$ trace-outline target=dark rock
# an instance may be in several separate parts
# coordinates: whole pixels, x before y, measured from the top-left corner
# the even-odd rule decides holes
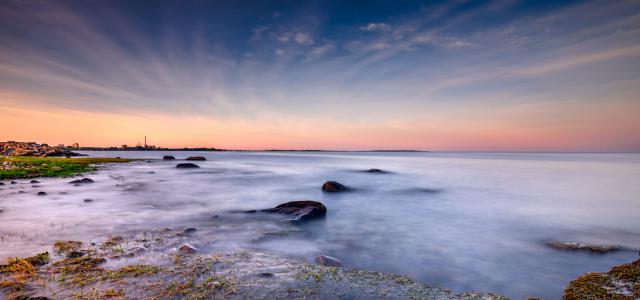
[[[42,196],[47,195],[47,193],[43,191],[41,191],[37,193],[38,196]]]
[[[176,165],[176,168],[201,168],[197,165],[192,163],[181,163]]]
[[[192,156],[187,158],[186,159],[186,160],[191,161],[206,161],[206,158],[202,156]]]
[[[2,208],[0,208],[0,213],[4,213],[2,212],[6,211]]]
[[[277,213],[284,214],[292,217],[291,221],[297,222],[304,221],[317,218],[322,217],[326,214],[326,207],[322,203],[314,201],[304,200],[302,201],[294,201],[281,204],[275,207],[270,209],[260,210],[260,212]]]
[[[198,252],[198,249],[194,247],[189,244],[184,244],[180,246],[178,250],[181,253],[188,254],[192,254]]]
[[[181,235],[185,235],[186,236],[194,234],[197,230],[196,228],[188,228],[184,229],[181,233]]]
[[[5,183],[4,182],[0,182],[0,186],[5,185]]]
[[[349,189],[347,187],[335,181],[326,181],[322,186],[322,191],[325,192],[341,192],[346,191]]]
[[[17,184],[17,182],[15,181],[11,181],[10,184]]]
[[[14,298],[16,300],[50,300],[52,299],[44,296],[31,296],[21,295]]]
[[[169,155],[165,155],[164,157],[163,155],[163,160],[173,160],[176,158],[173,156]]]
[[[582,251],[599,254],[604,254],[618,251],[623,250],[620,246],[593,245],[578,243],[552,241],[545,244],[552,248],[560,250],[578,251]]]
[[[272,277],[276,276],[272,273],[268,272],[263,272],[258,274],[259,277],[263,277],[268,278],[268,277]]]
[[[35,188],[37,188],[41,186],[39,185],[33,185],[30,187]]]
[[[380,169],[377,169],[373,168],[375,169],[370,169],[365,171],[365,172],[370,173],[387,173],[387,172]]]
[[[336,267],[340,267],[342,266],[342,262],[338,259],[330,256],[324,255],[320,255],[315,258],[317,264],[324,266]]]
[[[91,199],[84,199],[83,202],[85,203],[89,203],[94,201]]]
[[[31,180],[30,183],[34,184],[37,183],[41,183],[39,181],[35,180]]]
[[[85,252],[79,251],[74,251],[70,252],[67,256],[69,258],[76,258],[81,257],[85,255]]]
[[[95,181],[89,178],[84,178],[82,179],[74,180],[68,183],[73,184],[83,184],[94,183]]]

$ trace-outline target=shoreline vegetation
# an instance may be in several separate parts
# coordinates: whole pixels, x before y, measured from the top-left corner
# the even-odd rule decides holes
[[[80,157],[76,158],[46,157],[15,156],[0,156],[0,180],[28,178],[47,177],[72,177],[84,173],[96,171],[101,164],[114,163],[127,163],[136,160],[134,159],[110,158]]]

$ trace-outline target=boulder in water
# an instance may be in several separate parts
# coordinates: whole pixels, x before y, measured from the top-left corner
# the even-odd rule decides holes
[[[198,230],[195,228],[188,228],[184,229],[180,234],[177,235],[184,236],[188,236],[193,234]]]
[[[201,168],[197,165],[192,163],[181,163],[176,165],[176,168]]]
[[[326,208],[322,203],[314,201],[306,200],[300,201],[294,201],[281,204],[273,208],[262,210],[259,212],[277,213],[284,214],[292,217],[291,221],[297,222],[309,220],[325,216],[326,212]]]
[[[173,156],[169,155],[165,155],[164,157],[163,155],[163,160],[173,160],[176,158]]]
[[[47,193],[43,191],[41,191],[37,193],[38,196],[42,196],[47,195]]]
[[[618,246],[602,245],[593,245],[580,243],[566,242],[552,241],[545,244],[552,248],[560,250],[581,251],[599,254],[603,254],[620,251],[622,248]]]
[[[317,264],[324,266],[336,267],[340,267],[342,266],[342,262],[338,259],[337,258],[326,255],[320,255],[315,258]]]
[[[39,181],[35,180],[32,180],[29,182],[33,184],[40,183]]]
[[[191,156],[187,158],[186,159],[186,160],[191,161],[206,161],[206,158],[202,156]]]
[[[94,183],[95,181],[89,178],[84,178],[82,179],[74,180],[68,183],[73,184],[85,184]]]
[[[198,252],[197,248],[194,247],[189,244],[182,244],[178,249],[179,252],[181,253],[188,254],[192,254]]]
[[[325,192],[341,192],[346,191],[349,189],[347,187],[338,182],[334,181],[326,181],[322,186],[322,191]]]

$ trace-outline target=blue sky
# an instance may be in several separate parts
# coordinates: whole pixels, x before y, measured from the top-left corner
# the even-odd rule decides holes
[[[80,132],[61,125],[45,132],[36,128],[3,133],[0,139],[59,140],[95,144],[131,143],[146,133],[165,146],[202,145],[235,148],[299,148],[348,149],[397,148],[449,150],[639,151],[640,147],[640,37],[640,2],[634,1],[322,1],[8,1],[0,3],[0,102],[6,123],[27,118],[62,124],[66,118],[89,129]],[[118,129],[104,129],[115,122]]]

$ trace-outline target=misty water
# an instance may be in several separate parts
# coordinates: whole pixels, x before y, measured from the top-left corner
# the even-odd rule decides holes
[[[234,152],[84,152],[93,156],[145,158],[154,160],[112,165],[86,176],[96,180],[94,184],[75,186],[68,183],[70,179],[44,178],[33,184],[26,179],[0,186],[0,259],[16,256],[31,255],[48,247],[56,239],[100,240],[109,235],[168,227],[175,230],[192,226],[199,229],[191,242],[205,252],[223,249],[258,249],[311,262],[317,254],[325,254],[340,258],[346,267],[405,274],[418,281],[459,291],[494,291],[517,299],[530,296],[558,299],[567,283],[584,272],[607,270],[615,265],[637,259],[640,245],[640,154],[417,153]],[[281,216],[241,213],[245,210],[268,208],[284,202],[304,199],[322,201],[329,211],[324,219],[301,224],[286,223]],[[552,249],[544,245],[551,240],[624,246],[630,250],[601,255]],[[201,169],[175,169],[176,161],[155,160],[168,153],[179,159],[192,155],[204,155],[208,161],[196,162]],[[324,194],[319,187],[327,180],[336,180],[352,188],[349,193]],[[383,169],[386,173],[362,172],[372,168]],[[35,195],[45,190],[46,196]]]

